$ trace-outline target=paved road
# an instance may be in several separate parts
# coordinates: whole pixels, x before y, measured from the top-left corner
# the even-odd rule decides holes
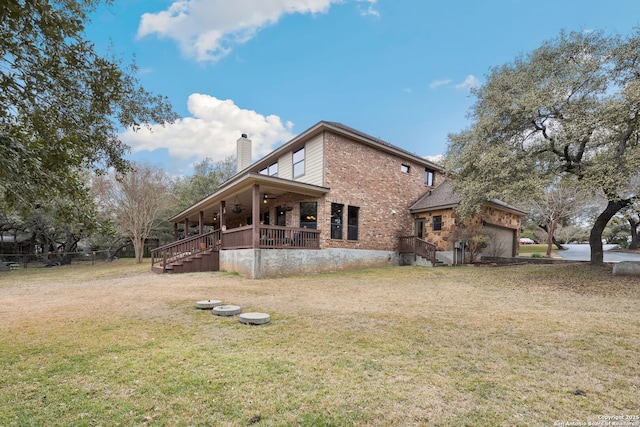
[[[557,251],[556,253],[562,257],[562,259],[576,261],[589,261],[590,257],[590,248],[588,244],[569,244],[564,246],[568,249],[563,251]],[[638,261],[640,261],[640,254],[632,254],[620,252],[612,252],[609,250],[616,247],[616,245],[603,245],[604,253],[604,262]]]

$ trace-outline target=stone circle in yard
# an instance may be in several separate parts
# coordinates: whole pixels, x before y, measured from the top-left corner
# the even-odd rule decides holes
[[[221,316],[233,316],[241,313],[241,307],[234,305],[220,305],[213,308],[213,314]]]
[[[251,312],[248,313],[244,313],[239,316],[239,321],[246,324],[257,325],[265,324],[270,322],[270,315],[265,313]]]
[[[221,304],[223,303],[219,300],[213,300],[209,299],[211,300],[206,300],[198,301],[196,304],[196,308],[204,310],[210,310],[217,306],[223,305]]]

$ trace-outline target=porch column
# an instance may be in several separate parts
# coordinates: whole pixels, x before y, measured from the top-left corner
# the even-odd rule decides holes
[[[188,236],[189,225],[189,221],[187,217],[184,221],[184,237],[187,238]]]
[[[204,211],[199,211],[199,234],[202,235],[204,230]]]
[[[258,184],[254,184],[252,190],[252,226],[253,224],[252,233],[253,240],[252,248],[259,248],[260,241],[259,237],[260,217],[260,188]]]
[[[173,226],[174,224],[174,241],[177,241],[178,239],[178,223],[174,223]]]
[[[220,203],[220,228],[224,230],[225,228],[226,230],[226,203],[223,199]]]

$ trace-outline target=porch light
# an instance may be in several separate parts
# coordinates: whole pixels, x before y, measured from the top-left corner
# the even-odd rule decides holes
[[[268,200],[273,200],[277,198],[275,197],[269,197],[269,196],[266,192],[263,196],[263,202],[264,204],[268,203]]]

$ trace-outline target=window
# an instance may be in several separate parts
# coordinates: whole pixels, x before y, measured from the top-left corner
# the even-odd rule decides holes
[[[344,204],[331,203],[331,239],[342,239],[342,232],[343,214]]]
[[[358,240],[358,225],[359,211],[359,207],[352,206],[348,206],[348,221],[347,240]]]
[[[433,216],[432,222],[433,230],[434,231],[441,231],[442,229],[442,216],[438,215],[439,216]]]
[[[293,178],[298,177],[305,174],[305,148],[303,147],[293,153]]]
[[[266,168],[262,169],[259,173],[265,175],[278,177],[278,164],[277,162],[272,164]]]
[[[429,169],[425,169],[424,182],[425,185],[432,186],[434,185],[434,171]]]
[[[317,202],[300,202],[300,228],[304,228],[317,229]]]
[[[405,164],[401,164],[401,172],[405,173],[409,173],[410,169],[410,166]]]

